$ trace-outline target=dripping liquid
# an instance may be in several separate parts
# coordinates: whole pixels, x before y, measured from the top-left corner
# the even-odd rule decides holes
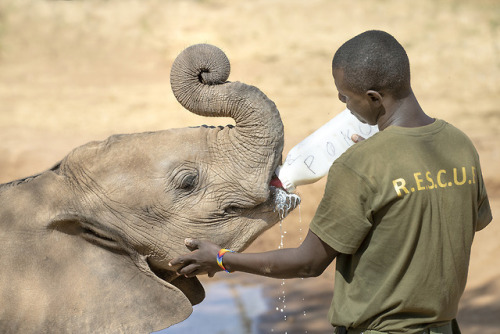
[[[290,211],[294,210],[298,205],[299,213],[299,243],[303,242],[302,241],[302,232],[300,206],[300,197],[295,194],[290,194],[278,188],[275,195],[276,210],[279,214],[280,218],[280,243],[278,249],[284,249],[284,239],[287,232],[283,227],[283,221]],[[279,306],[276,307],[276,311],[282,313],[284,321],[288,320],[287,319],[286,308],[286,298],[285,279],[283,279],[280,286],[281,292],[281,296],[277,298]],[[306,311],[304,310],[302,315],[306,316]],[[274,332],[273,328],[270,332]],[[304,332],[307,333],[307,330]],[[304,297],[302,300],[304,301]]]

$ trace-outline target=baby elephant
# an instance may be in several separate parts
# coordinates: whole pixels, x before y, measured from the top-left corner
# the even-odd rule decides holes
[[[280,164],[283,145],[283,127],[277,107],[257,88],[238,82],[227,82],[231,65],[221,49],[206,44],[191,46],[182,52],[174,62],[171,72],[171,85],[175,96],[185,108],[199,115],[233,117],[235,126],[181,128],[148,133],[115,135],[102,142],[92,142],[75,149],[50,170],[28,178],[0,185],[0,333],[146,333],[168,327],[187,318],[192,311],[192,306],[204,300],[204,289],[196,278],[178,277],[168,265],[170,260],[188,251],[183,242],[186,237],[210,240],[224,247],[241,251],[266,229],[279,221],[280,214],[275,205],[280,190],[269,185],[275,169]]]

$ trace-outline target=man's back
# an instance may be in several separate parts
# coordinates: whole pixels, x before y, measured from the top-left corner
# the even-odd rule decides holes
[[[418,330],[432,323],[442,323],[455,318],[458,303],[465,286],[471,246],[475,231],[489,222],[489,208],[477,154],[470,140],[461,132],[445,122],[438,120],[429,125],[415,128],[389,127],[369,140],[354,146],[332,166],[324,198],[311,225],[311,230],[331,246],[342,254],[338,256],[335,293],[330,314],[331,323],[348,327],[377,329],[381,331]],[[478,219],[478,212],[481,202],[486,214]]]

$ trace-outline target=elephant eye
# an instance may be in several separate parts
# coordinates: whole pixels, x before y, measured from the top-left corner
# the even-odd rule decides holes
[[[227,215],[236,215],[240,214],[243,210],[243,208],[236,206],[230,206],[224,209],[224,213]]]
[[[196,186],[197,182],[197,175],[193,174],[186,174],[180,179],[179,188],[180,189],[186,190],[190,190],[194,188]]]

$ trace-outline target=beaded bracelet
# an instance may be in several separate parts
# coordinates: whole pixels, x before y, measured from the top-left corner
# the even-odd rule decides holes
[[[217,255],[217,263],[220,267],[221,268],[228,273],[230,273],[230,271],[229,271],[224,267],[223,262],[223,258],[224,254],[228,252],[233,253],[234,253],[234,251],[227,249],[223,249],[225,248],[221,249],[220,249]]]

